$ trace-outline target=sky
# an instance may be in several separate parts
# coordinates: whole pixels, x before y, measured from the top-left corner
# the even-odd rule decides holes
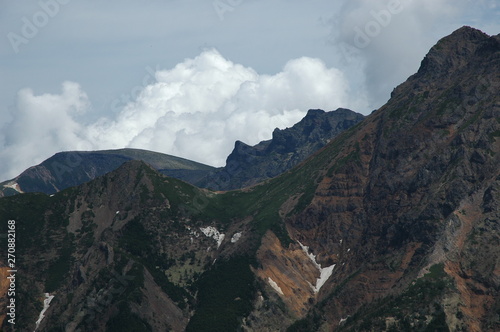
[[[438,40],[464,25],[472,26],[492,35],[500,34],[500,0],[202,0],[54,0],[22,1],[0,0],[0,181],[12,178],[60,151],[109,149],[129,147],[147,149],[182,157],[214,166],[223,166],[237,139],[251,145],[271,138],[273,129],[290,127],[304,117],[308,109],[320,108],[329,111],[342,107],[366,114],[380,107],[388,100],[393,89],[417,71],[423,57]]]

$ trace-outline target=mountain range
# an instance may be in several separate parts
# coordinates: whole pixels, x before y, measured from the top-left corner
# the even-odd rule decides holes
[[[356,124],[365,116],[346,109],[339,109],[331,112],[320,110],[309,110],[306,117],[292,127],[281,130],[276,129],[271,140],[261,142],[253,147],[237,140],[234,150],[228,157],[226,166],[217,168],[181,158],[161,153],[137,149],[127,149],[92,151],[71,151],[58,153],[39,164],[29,168],[13,179],[0,183],[0,197],[30,192],[39,192],[51,194],[70,187],[82,184],[114,170],[127,161],[134,160],[143,160],[162,174],[177,178],[200,187],[219,190],[239,189],[273,177],[291,168],[318,150],[341,132]]]
[[[86,151],[74,151],[58,153],[38,165],[29,168],[13,179],[0,183],[0,196],[8,196],[20,193],[31,192],[40,192],[48,194],[52,194],[64,189],[84,183],[109,172],[117,168],[128,160],[141,160],[151,165],[164,174],[177,177],[187,181],[194,181],[201,178],[214,169],[213,167],[177,157],[150,151],[135,149],[120,149],[118,150]]]
[[[200,181],[192,183],[198,186],[215,190],[232,190],[248,187],[274,177],[292,168],[320,149],[335,137],[345,130],[355,125],[364,119],[363,115],[347,109],[338,109],[331,112],[315,109],[309,111],[303,119],[292,127],[281,130],[275,129],[270,140],[263,141],[254,146],[250,146],[240,141],[236,142],[233,151],[227,158],[226,166],[210,172]]]
[[[490,36],[470,27],[463,27],[437,42],[425,57],[418,71],[394,90],[388,103],[354,125],[356,115],[345,125],[313,120],[322,112],[311,110],[301,123],[312,130],[274,131],[273,141],[238,150],[244,144],[238,142],[227,163],[264,152],[270,153],[244,169],[250,177],[230,174],[239,190],[225,191],[206,189],[160,173],[158,167],[133,158],[112,171],[76,186],[53,188],[54,194],[26,193],[0,198],[0,234],[7,234],[15,223],[16,263],[16,329],[20,331],[442,331],[500,331],[500,35]],[[307,152],[299,151],[310,138],[323,131],[316,124],[329,123],[324,132],[344,128],[334,138],[317,140]],[[2,261],[0,267],[1,280],[7,280],[10,268]],[[200,168],[208,172],[196,181],[216,176],[220,170]],[[7,237],[0,237],[0,251],[7,257]],[[273,161],[288,155],[288,168]],[[1,327],[6,331],[13,330],[5,315]],[[1,282],[1,291],[6,294],[10,284]],[[7,307],[8,296],[1,296],[2,306]],[[252,177],[252,172],[262,174],[265,178]]]

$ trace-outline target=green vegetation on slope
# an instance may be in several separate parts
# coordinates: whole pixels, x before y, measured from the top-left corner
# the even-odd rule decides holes
[[[366,305],[358,310],[354,316],[348,318],[346,322],[342,325],[339,331],[378,331],[386,330],[387,326],[387,319],[391,319],[392,323],[387,331],[419,331],[423,332],[440,331],[449,331],[443,309],[439,303],[447,288],[452,287],[452,282],[444,271],[444,264],[438,264],[431,267],[429,273],[412,283],[402,294],[395,297],[390,296],[379,300],[371,304]]]
[[[206,331],[204,332],[236,331],[240,323],[240,319],[248,315],[252,309],[252,304],[256,293],[254,276],[250,269],[251,260],[247,257],[236,257],[229,260],[218,263],[204,274],[196,285],[198,290],[197,308],[187,327],[186,331]]]

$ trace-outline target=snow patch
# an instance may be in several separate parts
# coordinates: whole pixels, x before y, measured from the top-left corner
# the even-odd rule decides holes
[[[200,228],[200,229],[205,236],[213,238],[217,243],[217,248],[219,248],[221,244],[225,237],[225,235],[219,232],[215,227],[210,226],[203,228],[204,227]]]
[[[329,267],[324,268],[320,268],[320,278],[317,279],[316,285],[314,289],[315,293],[318,293],[319,291],[329,278],[332,275],[335,264],[334,264]]]
[[[4,185],[4,187],[13,189],[14,190],[18,192],[19,193],[23,193],[23,192],[20,188],[19,184],[17,182],[13,181],[10,182]]]
[[[311,285],[312,288],[315,293],[318,293],[321,288],[326,282],[332,274],[335,266],[335,264],[332,265],[328,267],[322,268],[320,264],[316,262],[316,255],[309,253],[309,247],[304,245],[298,241],[299,244],[304,252],[306,253],[313,263],[318,269],[320,273],[320,277],[317,279],[316,284],[315,286]]]
[[[45,293],[44,306],[41,312],[40,313],[38,320],[36,322],[35,332],[38,329],[39,325],[45,316],[44,313],[45,315],[46,310],[50,307],[50,303],[54,297],[53,295],[50,295],[50,293]]]
[[[304,246],[299,240],[298,242],[302,249],[315,265],[316,266],[320,269],[321,267],[316,261],[316,255],[309,253],[309,248],[308,246]]]
[[[200,234],[196,231],[191,229],[191,227],[189,226],[185,226],[187,230],[188,230],[190,235],[194,235],[197,239],[198,238]]]
[[[268,282],[271,287],[277,292],[282,295],[284,295],[283,291],[281,289],[274,280],[269,277],[268,278]]]
[[[343,324],[346,320],[347,322],[347,320],[350,316],[345,317],[347,318],[343,318],[339,321],[339,325]]]
[[[231,243],[235,243],[241,238],[242,234],[243,233],[239,232],[237,233],[236,233],[233,235],[231,239]]]

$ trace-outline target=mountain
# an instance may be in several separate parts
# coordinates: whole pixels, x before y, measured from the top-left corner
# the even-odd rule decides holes
[[[271,140],[263,141],[254,146],[250,146],[240,141],[236,142],[233,150],[226,160],[226,166],[211,172],[200,181],[195,183],[198,186],[215,190],[233,190],[250,186],[276,176],[292,168],[320,149],[336,136],[345,130],[355,125],[364,119],[364,116],[347,109],[338,109],[331,112],[316,109],[309,111],[303,119],[292,127],[281,130],[277,128],[273,132]]]
[[[0,198],[0,234],[7,234],[9,225],[15,224],[16,322],[17,330],[56,331],[499,331],[500,327],[500,98],[498,92],[500,72],[500,36],[491,36],[465,26],[439,41],[427,54],[418,72],[394,90],[388,103],[325,145],[321,150],[285,173],[249,188],[225,192],[209,191],[161,174],[142,161],[129,161],[110,173],[51,196],[32,193]],[[54,295],[40,322],[36,325],[46,297]],[[0,237],[0,249],[7,258],[7,237]],[[1,265],[1,280],[6,280],[11,268]],[[1,326],[8,332],[12,327],[5,319]],[[1,305],[7,307],[8,296],[1,296]],[[10,285],[1,282],[4,295]]]
[[[83,151],[60,152],[40,164],[29,168],[14,179],[0,183],[0,197],[26,192],[40,192],[48,194],[52,194],[61,190],[84,183],[118,168],[123,163],[130,160],[142,160],[151,165],[162,173],[171,176],[190,182],[194,182],[205,176],[213,167],[177,157],[151,151],[136,149],[118,149],[120,150]]]
[[[30,192],[40,192],[51,194],[70,187],[76,186],[112,171],[125,162],[131,160],[142,160],[151,165],[161,173],[206,188],[217,190],[237,189],[257,183],[280,174],[294,166],[321,148],[332,138],[362,120],[365,116],[345,109],[339,109],[333,112],[325,112],[321,110],[310,110],[305,118],[291,128],[274,131],[272,140],[264,141],[252,148],[237,140],[235,149],[228,158],[226,166],[219,169],[178,157],[140,149],[128,149],[93,151],[75,151],[58,153],[36,166],[31,167],[13,179],[0,183],[0,197]]]

